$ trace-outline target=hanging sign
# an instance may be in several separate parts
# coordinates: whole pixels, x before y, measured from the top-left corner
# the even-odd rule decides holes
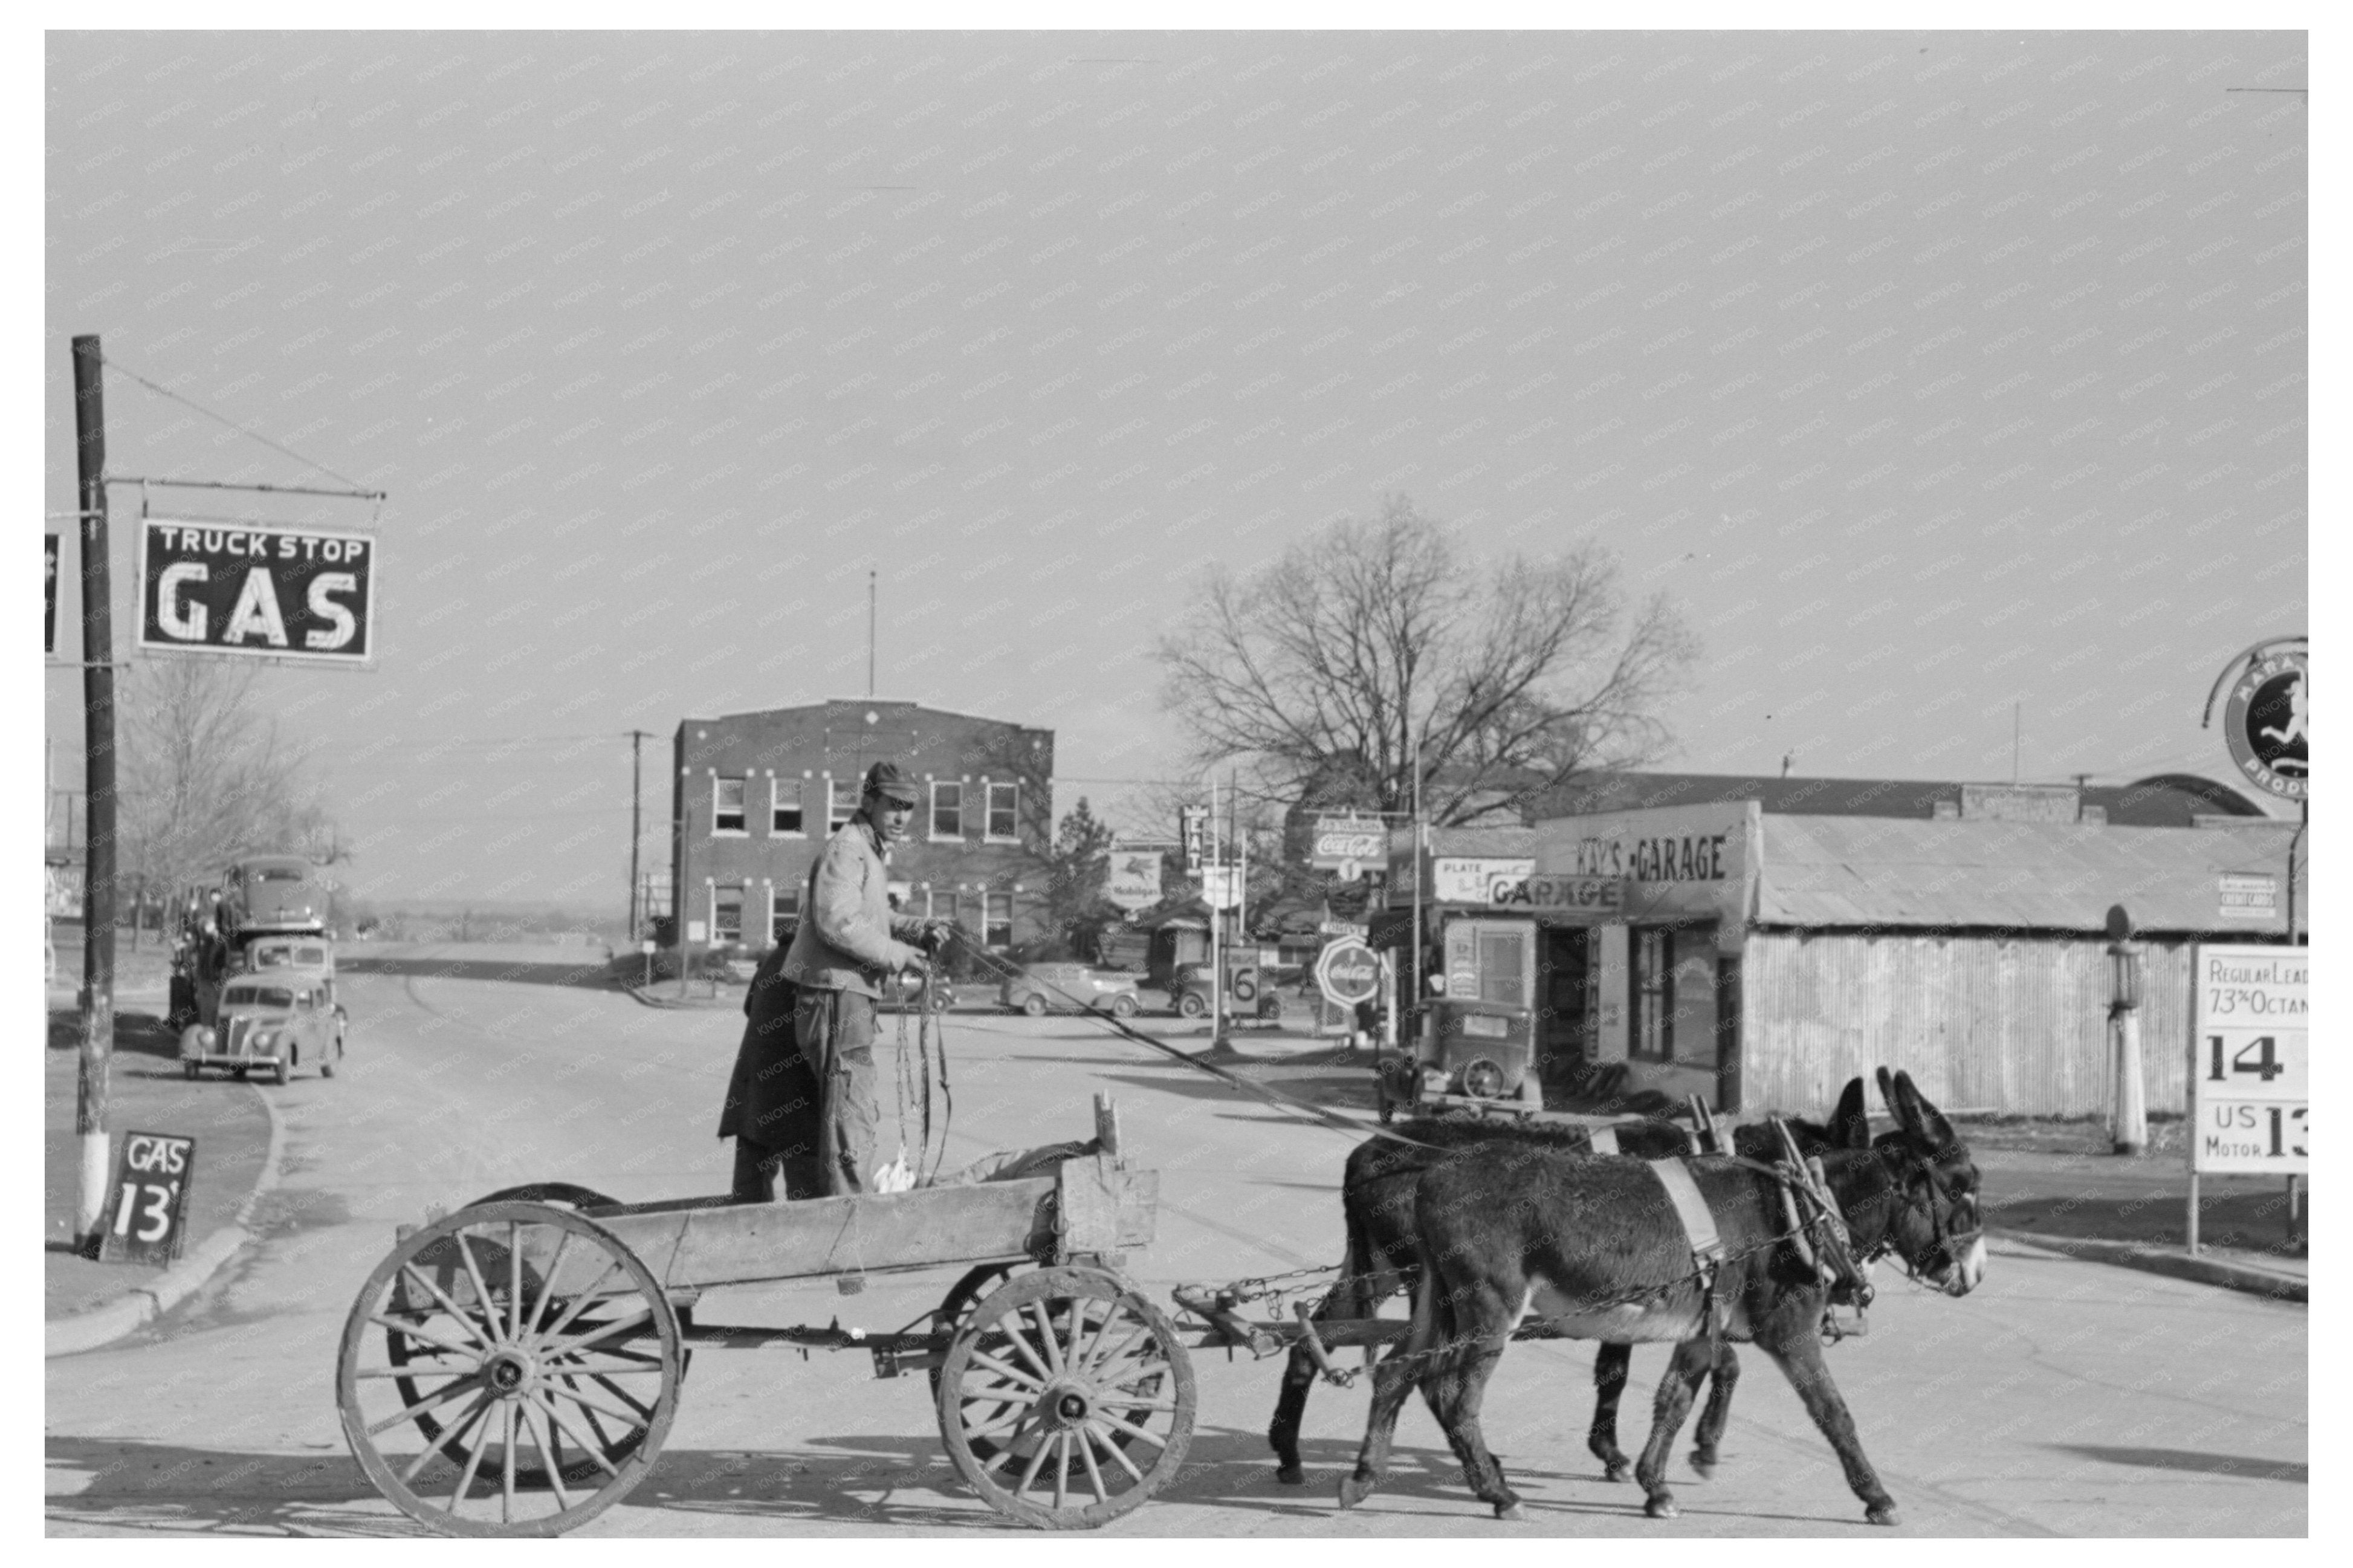
[[[195,1140],[191,1137],[133,1131],[125,1135],[118,1156],[109,1209],[103,1224],[100,1260],[161,1266],[177,1259],[185,1245],[187,1192],[192,1174]]]
[[[1317,868],[1336,869],[1347,862],[1365,862],[1381,859],[1388,850],[1388,830],[1380,819],[1328,816],[1317,819],[1312,831],[1309,863]]]
[[[2193,1055],[2190,1066],[2190,1169],[2195,1172],[2296,1174],[2308,1171],[2307,989],[2309,949],[2291,947],[2199,945],[2195,949]]]
[[[1163,856],[1157,848],[1144,851],[1113,850],[1109,854],[1103,895],[1109,902],[1125,910],[1143,909],[1159,902],[1162,896]]]
[[[136,644],[143,651],[246,655],[321,665],[365,666],[374,661],[373,610],[376,544],[375,537],[261,524],[223,525],[145,517],[141,523],[140,612]]]
[[[2253,784],[2277,798],[2299,801],[2307,800],[2309,774],[2308,740],[2308,652],[2305,647],[2279,645],[2263,650],[2232,684],[2224,708],[2223,736],[2234,762]]]

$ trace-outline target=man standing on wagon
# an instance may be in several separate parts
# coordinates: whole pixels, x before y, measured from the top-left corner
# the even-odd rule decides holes
[[[812,883],[812,896],[784,960],[781,975],[796,988],[794,1036],[819,1086],[819,1157],[828,1192],[834,1196],[872,1191],[880,1110],[873,1053],[879,989],[890,976],[902,970],[923,973],[951,935],[945,922],[893,916],[888,899],[888,847],[905,839],[916,801],[915,791],[896,763],[874,762],[865,776],[860,810],[826,843]]]

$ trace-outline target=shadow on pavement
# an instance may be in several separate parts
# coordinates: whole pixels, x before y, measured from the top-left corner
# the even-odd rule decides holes
[[[412,1537],[433,1533],[389,1508],[348,1454],[339,1450],[308,1455],[251,1453],[177,1444],[49,1436],[45,1453],[53,1481],[86,1472],[87,1485],[44,1499],[48,1521],[119,1531]],[[966,1490],[933,1436],[818,1436],[796,1451],[669,1450],[659,1455],[652,1473],[618,1505],[772,1521],[844,1524],[884,1531],[927,1528],[996,1529],[1028,1534],[1028,1527],[997,1515]],[[1354,1441],[1307,1439],[1302,1446],[1311,1482],[1297,1489],[1279,1485],[1262,1437],[1254,1431],[1198,1427],[1184,1467],[1169,1485],[1120,1524],[1148,1535],[1155,1502],[1236,1508],[1289,1517],[1333,1514],[1337,1479],[1356,1459]],[[1486,1510],[1465,1489],[1451,1453],[1399,1447],[1379,1497],[1461,1503],[1466,1528]],[[1605,1502],[1535,1504],[1548,1510],[1639,1518],[1639,1495],[1630,1488],[1610,1488]],[[1562,1475],[1522,1464],[1514,1472],[1535,1482],[1599,1481],[1598,1475]]]
[[[2056,1450],[2117,1465],[2275,1480],[2308,1486],[2308,1464],[2165,1448],[2061,1444],[2046,1446]]]

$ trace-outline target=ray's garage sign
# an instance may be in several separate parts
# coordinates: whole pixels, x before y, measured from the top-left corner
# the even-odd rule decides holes
[[[373,591],[377,543],[373,536],[266,525],[226,525],[151,518],[142,520],[140,646],[142,650],[255,655],[318,664],[364,665],[373,662]]]

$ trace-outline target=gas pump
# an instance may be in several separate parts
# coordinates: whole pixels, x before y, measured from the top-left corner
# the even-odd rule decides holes
[[[1535,1070],[1535,926],[1525,918],[1457,914],[1435,911],[1438,930],[1425,973],[1429,994],[1415,1000],[1409,1021],[1411,1051],[1382,1060],[1377,1090],[1383,1117],[1449,1106],[1541,1110],[1541,1092]]]

